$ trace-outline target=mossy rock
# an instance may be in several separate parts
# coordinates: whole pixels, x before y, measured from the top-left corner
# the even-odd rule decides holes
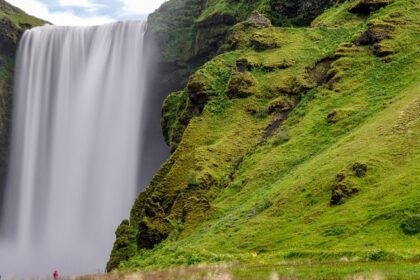
[[[193,116],[195,111],[199,111],[199,109],[195,108],[192,102],[185,91],[181,91],[170,94],[165,100],[163,105],[162,110],[161,124],[164,137],[166,142],[170,147],[172,152],[174,152],[178,146],[181,140],[186,127],[189,123]]]
[[[273,26],[272,25],[270,19],[265,16],[257,11],[254,11],[246,21],[246,23],[255,27],[265,28]]]
[[[269,33],[256,33],[251,36],[250,41],[250,45],[254,50],[258,51],[262,51],[281,47],[281,43],[279,38]]]
[[[368,165],[364,163],[361,163],[357,162],[352,165],[352,169],[355,173],[356,176],[360,178],[363,177],[364,177],[368,170]]]
[[[338,122],[349,117],[352,113],[352,111],[351,110],[343,109],[335,109],[328,113],[328,114],[326,119],[328,123],[333,124]]]
[[[352,183],[348,182],[341,182],[334,185],[333,185],[331,193],[330,206],[343,204],[345,199],[350,197],[359,192],[359,189],[355,187]]]
[[[273,100],[269,103],[269,113],[273,113],[277,112],[279,113],[288,112],[292,110],[294,106],[294,103],[292,99],[286,96],[281,96]]]
[[[317,84],[312,81],[311,80],[309,76],[305,74],[301,75],[293,76],[284,81],[280,84],[276,85],[274,88],[270,88],[269,91],[271,94],[276,96],[281,95],[286,95],[293,96],[298,99],[302,97],[307,91],[313,88],[313,87]]]
[[[187,92],[190,99],[194,106],[198,107],[202,110],[209,99],[211,95],[214,95],[214,91],[212,87],[212,77],[207,76],[204,70],[200,69],[193,75],[190,78],[187,85]]]
[[[116,236],[116,240],[113,247],[110,258],[105,269],[109,272],[113,270],[118,268],[119,264],[123,261],[125,261],[132,257],[137,253],[136,238],[137,231],[131,226],[128,220],[123,220],[115,232]]]
[[[153,220],[145,217],[143,219],[139,224],[138,229],[137,244],[138,248],[151,249],[157,244],[158,244],[168,236],[173,229],[172,225],[168,219],[164,217],[158,216],[153,218]]]
[[[253,75],[249,71],[241,72],[233,71],[230,78],[228,86],[228,94],[230,98],[245,98],[254,95],[258,93],[257,87],[256,86],[257,82]]]
[[[362,34],[355,42],[356,45],[372,45],[386,39],[392,39],[392,33],[395,29],[395,26],[392,24],[380,22],[381,23],[371,23],[367,31]]]

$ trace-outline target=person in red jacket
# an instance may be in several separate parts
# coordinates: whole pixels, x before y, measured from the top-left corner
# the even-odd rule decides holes
[[[58,271],[56,269],[53,273],[53,278],[54,280],[58,279],[59,275]]]

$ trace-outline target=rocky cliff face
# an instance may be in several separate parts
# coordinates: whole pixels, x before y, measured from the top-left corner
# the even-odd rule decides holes
[[[216,55],[224,52],[229,49],[228,36],[237,22],[245,21],[254,11],[266,16],[275,26],[288,26],[295,25],[302,26],[309,25],[314,18],[336,2],[335,0],[303,0],[299,1],[279,0],[245,0],[223,1],[189,0],[172,0],[165,3],[154,13],[149,16],[149,34],[157,40],[161,56],[159,65],[161,81],[156,88],[167,93],[179,90],[185,86],[190,75],[199,67]]]
[[[364,259],[383,258],[412,258],[419,252],[410,250],[420,245],[413,236],[419,232],[419,205],[416,198],[419,147],[418,96],[418,53],[415,48],[419,32],[419,3],[410,0],[290,1],[284,0],[256,1],[216,1],[170,0],[150,17],[150,33],[160,39],[163,89],[176,91],[165,100],[162,111],[162,123],[166,139],[173,154],[156,175],[147,190],[139,196],[132,209],[130,218],[119,226],[108,270],[180,264],[211,263],[223,261],[267,262],[300,258],[312,259],[327,258],[337,259],[348,254]],[[415,230],[408,234],[404,229],[407,223]],[[392,237],[380,238],[382,230],[387,231]]]
[[[0,0],[0,202],[2,199],[3,186],[6,174],[9,145],[9,133],[10,129],[13,81],[13,76],[15,56],[19,39],[25,30],[32,27],[44,24],[45,22],[31,16],[16,8],[4,1]]]

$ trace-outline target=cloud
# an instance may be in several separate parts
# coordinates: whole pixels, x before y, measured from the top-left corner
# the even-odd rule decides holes
[[[148,14],[152,12],[158,8],[162,3],[166,2],[166,0],[120,0],[123,4],[122,10],[127,14],[137,14],[139,15],[144,14]]]
[[[91,8],[102,7],[103,5],[93,2],[90,0],[59,0],[59,5],[63,6],[76,7],[87,8]]]
[[[76,15],[71,11],[57,11],[51,12],[46,5],[36,0],[8,0],[9,3],[20,8],[29,14],[45,20],[57,25],[85,26],[86,25],[98,25],[108,23],[114,21],[114,19],[108,16],[101,16],[83,17]],[[88,2],[90,1],[70,0],[76,3]]]
[[[48,21],[56,25],[69,25],[74,26],[95,25],[99,25],[119,20],[136,19],[134,20],[146,19],[148,14],[152,12],[159,7],[163,3],[167,0],[8,0],[11,4],[20,8],[29,14]]]

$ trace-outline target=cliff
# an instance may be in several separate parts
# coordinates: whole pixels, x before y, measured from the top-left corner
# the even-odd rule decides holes
[[[11,113],[13,78],[15,56],[19,39],[25,30],[34,26],[45,24],[45,21],[36,18],[26,14],[26,13],[2,0],[0,0],[0,202],[2,199],[3,187],[6,173],[9,147],[9,136]]]
[[[167,98],[162,109],[162,128],[173,153],[134,204],[129,220],[123,221],[116,232],[116,241],[107,267],[108,271],[232,261],[259,263],[274,263],[279,261],[352,259],[357,260],[411,260],[419,257],[420,205],[420,151],[419,62],[420,6],[417,1],[405,0],[294,1],[282,0],[226,1],[170,0],[149,17],[150,34],[158,40],[160,48],[160,78],[155,87],[172,92]]]

